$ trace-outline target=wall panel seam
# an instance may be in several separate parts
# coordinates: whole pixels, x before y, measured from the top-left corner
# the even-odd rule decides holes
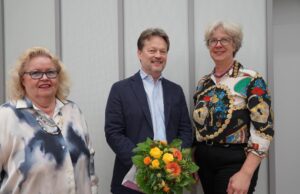
[[[60,0],[55,0],[55,19],[55,50],[56,55],[60,57],[61,61],[63,57],[62,48],[62,15],[62,4]]]
[[[267,21],[266,28],[266,32],[267,58],[267,79],[270,91],[271,91],[272,101],[273,111],[274,109],[274,104],[275,106],[274,99],[274,74],[273,53],[273,23],[273,0],[266,0],[266,15]],[[275,138],[274,138],[272,143],[271,144],[269,152],[268,169],[268,187],[269,193],[276,194],[276,175],[275,154],[275,149],[274,144]]]
[[[5,94],[6,90],[5,83],[5,24],[4,15],[5,17],[4,10],[4,0],[2,0],[0,3],[0,38],[1,42],[0,49],[0,104],[2,104],[5,100]]]
[[[194,91],[195,85],[195,41],[195,35],[194,28],[195,30],[195,25],[194,3],[195,5],[194,0],[190,0],[192,1],[188,1],[187,11],[188,15],[188,48],[189,74],[189,94],[187,94],[189,100],[190,110],[191,112],[193,109],[193,101],[192,99]]]
[[[121,80],[125,78],[125,60],[124,36],[124,0],[118,0],[117,3],[117,8],[118,30],[118,60],[119,76],[119,80]]]

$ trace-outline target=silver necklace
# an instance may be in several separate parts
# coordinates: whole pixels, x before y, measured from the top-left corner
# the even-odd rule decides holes
[[[57,135],[61,133],[61,131],[57,124],[55,123],[53,119],[49,118],[45,115],[43,115],[37,111],[35,109],[36,120],[44,131],[48,133],[53,135]]]

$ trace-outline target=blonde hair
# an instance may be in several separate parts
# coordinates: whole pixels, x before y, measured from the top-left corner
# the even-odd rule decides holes
[[[33,47],[28,49],[19,57],[19,58],[14,67],[11,71],[11,76],[8,89],[9,89],[9,96],[11,100],[18,100],[24,98],[26,94],[24,86],[22,84],[22,77],[24,74],[25,69],[25,65],[29,63],[32,59],[39,56],[43,56],[47,57],[52,61],[56,68],[59,73],[58,76],[58,89],[56,95],[57,98],[61,100],[66,100],[67,96],[69,95],[70,87],[70,83],[64,64],[60,61],[58,57],[51,53],[47,48],[41,47]]]
[[[242,29],[240,25],[236,23],[224,21],[217,21],[215,22],[214,22],[208,26],[205,32],[205,40],[207,48],[209,45],[209,40],[215,31],[220,28],[224,30],[232,39],[233,42],[235,46],[235,51],[233,52],[233,56],[235,56],[237,52],[238,52],[242,45],[243,34]]]

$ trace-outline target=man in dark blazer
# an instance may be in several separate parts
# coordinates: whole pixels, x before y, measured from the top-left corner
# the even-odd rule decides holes
[[[137,43],[138,47],[137,54],[141,63],[141,69],[133,76],[118,82],[113,85],[108,98],[105,115],[105,133],[107,142],[116,155],[111,186],[111,192],[114,194],[135,194],[140,193],[122,185],[123,178],[132,166],[133,149],[139,143],[145,141],[147,137],[154,139],[165,140],[169,142],[178,137],[183,142],[182,147],[191,147],[193,138],[191,125],[184,95],[182,88],[178,85],[162,77],[161,74],[166,64],[169,47],[169,39],[167,35],[163,30],[155,28],[156,29],[147,29],[141,33]],[[156,93],[155,98],[151,95]]]

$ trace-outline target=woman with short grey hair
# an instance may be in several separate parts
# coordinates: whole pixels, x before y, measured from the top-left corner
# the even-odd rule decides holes
[[[196,141],[194,154],[196,163],[200,166],[198,173],[205,193],[208,194],[242,194],[254,192],[257,180],[259,166],[261,161],[267,154],[268,149],[274,133],[273,128],[273,121],[271,105],[271,98],[266,83],[260,74],[255,71],[246,68],[234,58],[241,47],[243,35],[241,28],[238,24],[230,22],[218,21],[208,27],[205,33],[205,42],[214,63],[214,67],[212,72],[200,79],[197,86],[194,96],[193,122],[194,124]]]

